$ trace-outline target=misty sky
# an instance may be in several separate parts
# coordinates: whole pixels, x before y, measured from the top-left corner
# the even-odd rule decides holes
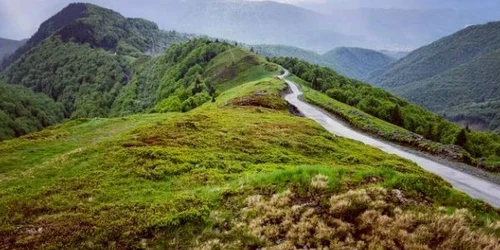
[[[40,23],[56,13],[68,4],[76,1],[66,0],[0,0],[0,37],[15,39],[29,38],[37,30]],[[477,12],[481,8],[485,8],[500,7],[497,0],[376,0],[378,1],[370,0],[276,0],[279,2],[292,4],[320,12],[327,13],[332,9],[359,8],[403,8],[407,9],[418,8],[450,8],[461,9],[470,8]],[[127,16],[132,16],[136,17],[132,3],[135,0],[127,0],[127,6],[125,7],[120,4],[124,0],[87,0],[90,2],[106,7],[111,8]],[[165,2],[165,0],[148,0],[151,2]],[[144,5],[144,0],[135,2],[139,5]],[[191,1],[189,0],[166,0],[169,1]],[[232,1],[246,1],[244,0],[229,0]],[[148,19],[147,15],[142,17]]]

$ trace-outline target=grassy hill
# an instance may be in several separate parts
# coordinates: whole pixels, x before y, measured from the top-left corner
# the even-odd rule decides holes
[[[411,53],[406,57],[390,66],[386,71],[381,71],[379,75],[372,76],[370,81],[378,86],[388,89],[409,99],[433,111],[446,115],[449,119],[477,125],[490,130],[498,130],[498,116],[500,112],[494,104],[498,101],[500,76],[497,69],[500,64],[499,56],[500,44],[500,21],[483,25],[472,26],[415,51]],[[483,111],[476,112],[479,106],[486,107]]]
[[[295,47],[280,45],[257,45],[252,47],[257,53],[266,57],[294,57],[315,64],[328,67],[346,76],[358,79],[365,79],[371,72],[383,69],[391,63],[395,61],[395,59],[387,55],[373,50],[358,48],[342,47],[334,49],[324,54],[320,54],[311,51],[305,50]]]
[[[145,114],[109,119],[78,119],[20,138],[0,143],[0,221],[0,243],[8,248],[110,248],[234,249],[272,247],[343,247],[408,245],[433,248],[493,248],[498,247],[500,231],[491,222],[500,220],[498,211],[453,189],[441,179],[424,171],[412,163],[357,142],[332,135],[310,120],[291,115],[280,95],[286,84],[276,79],[263,77],[237,86],[221,93],[215,102],[209,102],[187,113]]]
[[[25,41],[24,40],[20,41],[2,38],[0,38],[0,61],[5,57],[10,54],[14,53],[19,47],[23,45]]]

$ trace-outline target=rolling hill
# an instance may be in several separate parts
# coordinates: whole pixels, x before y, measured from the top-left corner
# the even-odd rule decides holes
[[[324,54],[319,54],[315,52],[302,49],[296,47],[280,45],[256,45],[251,47],[259,54],[268,57],[294,57],[316,64],[331,68],[344,75],[352,78],[361,79],[365,79],[372,72],[376,70],[380,70],[396,60],[395,59],[382,53],[372,50],[360,48],[340,47],[332,50]]]
[[[5,57],[13,53],[26,42],[25,40],[21,40],[21,41],[14,40],[2,38],[0,38],[0,61]]]
[[[494,130],[499,130],[500,111],[497,104],[500,97],[500,76],[497,69],[500,64],[499,56],[500,44],[500,22],[494,22],[483,25],[472,26],[421,48],[411,53],[406,57],[391,65],[388,69],[370,77],[370,82],[408,98],[409,100],[446,116],[451,120],[473,125],[479,128]],[[477,107],[484,107],[483,111]]]

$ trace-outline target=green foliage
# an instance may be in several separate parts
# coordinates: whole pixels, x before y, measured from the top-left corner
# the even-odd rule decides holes
[[[462,129],[457,136],[455,143],[455,144],[464,147],[467,142],[467,133],[466,129]]]
[[[141,56],[136,59],[128,55],[113,54],[101,48],[96,48],[89,45],[63,41],[56,37],[50,37],[29,52],[0,75],[6,82],[21,84],[35,91],[45,93],[64,106],[66,116],[71,118],[121,116],[150,111],[156,112],[188,111],[217,98],[219,86],[225,89],[239,85],[241,81],[272,75],[273,66],[249,52],[225,43],[216,43],[206,39],[195,39],[188,43],[172,45],[163,55],[156,57]]]
[[[136,70],[133,74],[131,83],[125,87],[118,97],[112,108],[112,115],[122,115],[150,110],[154,112],[188,111],[197,107],[210,100],[215,100],[219,92],[216,90],[225,90],[239,85],[244,82],[272,75],[276,68],[261,58],[243,49],[222,42],[215,42],[205,39],[194,39],[187,43],[174,45],[161,56],[137,63]]]
[[[59,122],[63,119],[63,111],[62,107],[46,96],[42,94],[35,94],[23,87],[7,85],[0,83],[0,141],[2,140],[24,135],[28,133],[36,131]]]
[[[399,105],[397,105],[392,109],[391,114],[391,123],[392,123],[398,126],[403,126],[404,124],[403,117],[402,119],[401,111]]]
[[[178,96],[172,96],[166,99],[165,99],[156,105],[152,110],[153,113],[157,113],[176,112],[181,112],[183,108],[183,104]]]
[[[369,80],[375,84],[407,98],[411,101],[443,115],[450,120],[484,130],[500,130],[500,118],[499,113],[500,89],[498,85],[500,78],[498,67],[500,60],[500,22],[493,22],[483,25],[472,26],[415,51],[396,63],[392,64],[388,69],[374,74]]]
[[[411,104],[406,101],[383,90],[353,79],[346,78],[327,68],[317,66],[292,58],[277,58],[273,61],[283,66],[307,82],[308,86],[316,90],[326,93],[330,97],[387,122],[392,123],[412,132],[419,134],[430,140],[445,144],[455,144],[456,139],[461,129],[459,126],[446,120],[440,116],[425,110],[419,106]],[[486,137],[483,133],[477,132],[471,132],[467,137],[474,138],[480,137],[485,140],[474,140],[474,144],[466,143],[462,146],[467,152],[477,159],[474,164],[489,170],[500,171],[497,164],[486,166],[481,162],[480,158],[495,158],[499,156],[496,152],[487,148],[496,149],[500,143],[499,135],[495,133],[487,133]],[[313,101],[317,104],[329,106],[326,102]],[[344,119],[353,119],[352,115],[344,115]],[[425,151],[438,152],[442,150],[427,150]],[[397,139],[399,143],[408,139]],[[366,129],[376,133],[373,128]],[[410,144],[421,144],[418,142],[410,142]],[[416,140],[419,138],[414,138],[410,140]]]
[[[112,55],[101,49],[96,49],[86,45],[80,45],[71,42],[65,43],[53,37],[46,40],[15,63],[2,73],[3,80],[9,83],[18,83],[35,91],[45,93],[64,106],[69,117],[103,117],[108,115],[109,109],[120,90],[126,83],[126,77],[124,73],[127,69],[121,57]]]

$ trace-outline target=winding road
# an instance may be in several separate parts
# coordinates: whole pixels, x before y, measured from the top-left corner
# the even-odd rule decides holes
[[[331,133],[344,137],[359,141],[371,146],[378,148],[388,153],[393,154],[412,161],[428,171],[438,175],[453,185],[455,189],[462,191],[475,198],[480,199],[488,203],[497,208],[500,208],[500,186],[485,180],[460,171],[454,168],[444,165],[440,163],[418,155],[411,152],[413,150],[406,150],[375,138],[368,136],[349,127],[323,110],[304,101],[299,98],[303,93],[299,89],[295,83],[285,78],[290,74],[286,69],[284,73],[278,77],[283,80],[289,85],[291,92],[285,96],[285,100],[296,107],[304,117],[312,119],[318,123]]]

